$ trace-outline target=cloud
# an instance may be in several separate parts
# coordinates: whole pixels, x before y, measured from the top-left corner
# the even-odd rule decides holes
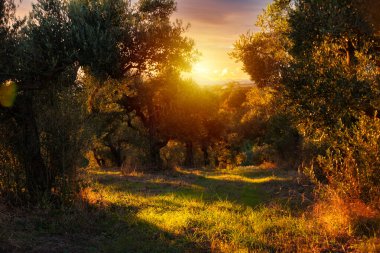
[[[220,25],[232,22],[235,20],[244,20],[243,17],[251,16],[251,20],[253,20],[257,17],[253,17],[250,15],[257,15],[265,6],[270,1],[268,0],[199,0],[178,0],[178,11],[181,15],[183,19],[194,20],[207,24]]]
[[[232,50],[234,42],[238,39],[240,34],[246,33],[249,30],[254,31],[258,29],[254,25],[258,16],[262,11],[272,0],[177,0],[177,12],[174,18],[180,18],[186,23],[191,23],[191,27],[187,35],[195,40],[196,46],[202,54],[199,64],[205,69],[212,69],[217,72],[203,73],[197,72],[194,76],[195,80],[201,83],[210,82],[211,78],[218,82],[225,80],[249,80],[249,76],[241,70],[242,66],[229,57],[228,53]]]

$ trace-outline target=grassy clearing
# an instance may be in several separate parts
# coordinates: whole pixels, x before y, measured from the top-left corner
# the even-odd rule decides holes
[[[301,203],[305,199],[294,180],[294,173],[264,167],[258,168],[250,167],[227,171],[211,172],[199,170],[179,170],[166,174],[137,174],[126,176],[117,171],[92,171],[93,185],[82,192],[83,201],[77,203],[76,207],[68,210],[43,211],[37,210],[30,213],[20,210],[10,211],[4,207],[1,212],[1,224],[7,225],[0,230],[0,252],[47,252],[347,252],[351,251],[376,252],[380,240],[374,236],[370,238],[354,236],[342,228],[342,233],[336,233],[340,228],[326,229],[326,224],[315,218]],[[295,188],[298,192],[289,203],[289,193],[294,193]]]

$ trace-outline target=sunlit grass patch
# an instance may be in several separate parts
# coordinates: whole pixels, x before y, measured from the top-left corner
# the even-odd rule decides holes
[[[276,239],[285,241],[297,233],[294,227],[300,226],[299,219],[292,217],[289,212],[286,216],[277,209],[262,207],[258,206],[265,197],[265,193],[258,188],[257,184],[278,180],[288,180],[272,175],[265,175],[260,178],[251,178],[239,175],[251,171],[258,171],[252,168],[248,170],[240,170],[235,174],[225,174],[200,171],[180,171],[185,176],[167,177],[146,177],[143,181],[121,182],[111,185],[96,184],[103,196],[104,200],[116,204],[136,207],[136,218],[171,234],[184,237],[202,247],[208,247],[218,251],[227,252],[235,251],[245,252],[249,249],[266,250],[270,249],[269,245],[274,243],[267,238],[280,233],[284,236]],[[283,233],[291,226],[292,232]]]
[[[181,242],[185,250],[188,246],[190,241],[192,246],[196,245],[201,251],[230,252],[309,252],[321,250],[334,249],[339,245],[347,243],[350,238],[337,235],[326,230],[314,216],[292,211],[289,206],[272,201],[270,205],[264,204],[269,197],[263,189],[261,185],[292,181],[292,174],[275,170],[271,168],[248,167],[231,170],[227,172],[214,172],[198,170],[189,170],[177,169],[177,174],[164,176],[152,175],[144,175],[143,177],[127,178],[111,185],[97,184],[99,192],[103,191],[104,199],[118,205],[127,207],[134,206],[134,216],[126,215],[121,218],[128,223],[137,220],[150,225],[169,235],[174,236],[174,241]],[[332,214],[332,220],[337,215]],[[158,250],[153,252],[165,252]]]
[[[108,176],[112,175],[117,176],[122,176],[122,173],[118,170],[107,170],[96,169],[88,171],[89,174],[101,176]]]
[[[350,244],[354,237],[346,230],[341,233],[337,233],[342,218],[339,213],[329,211],[322,213],[295,210],[284,201],[278,201],[265,191],[264,185],[268,184],[286,182],[291,179],[292,174],[279,171],[250,167],[233,170],[228,173],[204,171],[199,170],[195,174],[190,171],[172,174],[148,174],[132,176],[125,176],[116,171],[92,173],[94,181],[89,187],[82,191],[82,207],[78,210],[68,210],[48,215],[48,220],[42,215],[32,215],[28,218],[19,218],[12,229],[27,232],[18,232],[15,236],[15,243],[22,245],[40,244],[48,234],[54,240],[61,237],[71,247],[78,247],[90,252],[229,252],[335,252],[341,250],[355,250],[359,252],[376,252],[378,245],[377,236]],[[74,242],[66,237],[67,233],[86,239],[82,242]],[[0,245],[5,233],[0,235]],[[334,228],[333,230],[326,229],[326,226]]]
[[[206,177],[206,178],[218,180],[223,180],[230,181],[241,182],[254,183],[252,184],[259,183],[265,183],[275,181],[287,181],[291,180],[290,178],[274,176],[275,175],[259,178],[250,178],[245,176],[237,175],[218,175],[214,176],[210,176]]]

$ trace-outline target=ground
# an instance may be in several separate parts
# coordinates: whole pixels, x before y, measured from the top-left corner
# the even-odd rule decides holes
[[[319,224],[308,214],[312,201],[311,187],[306,181],[299,181],[296,172],[277,169],[271,164],[265,164],[259,167],[246,167],[225,171],[190,170],[180,169],[165,173],[133,173],[125,176],[118,170],[96,170],[89,172],[93,182],[81,193],[82,199],[72,207],[65,209],[37,209],[30,211],[0,206],[0,223],[5,225],[0,228],[0,252],[231,252],[338,252],[375,251],[379,240],[369,238],[363,246],[358,239],[352,244],[352,237],[324,231],[323,224]]]

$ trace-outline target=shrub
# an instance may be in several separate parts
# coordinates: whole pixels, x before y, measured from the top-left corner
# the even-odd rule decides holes
[[[78,173],[78,168],[86,166],[88,162],[82,155],[88,139],[85,123],[86,114],[82,105],[83,101],[82,91],[77,87],[62,87],[60,88],[52,87],[46,90],[35,92],[33,110],[34,108],[38,129],[38,136],[43,162],[46,166],[47,176],[42,180],[46,180],[48,189],[40,195],[38,201],[53,200],[54,204],[61,204],[65,202],[71,202],[79,190],[80,173]],[[7,117],[5,113],[2,116],[0,112],[1,123],[0,126],[0,192],[13,204],[24,203],[32,199],[31,193],[27,189],[27,171],[28,160],[24,158],[29,150],[26,150],[23,138],[25,131],[17,122],[13,117]]]
[[[74,196],[79,192],[78,185],[79,176],[78,169],[86,166],[88,162],[84,155],[84,151],[89,141],[89,132],[87,128],[86,121],[87,113],[83,105],[85,98],[83,90],[79,87],[65,87],[61,88],[51,87],[51,89],[36,94],[35,99],[36,110],[41,146],[41,152],[49,173],[52,187],[51,191],[55,198],[60,202],[72,201]],[[59,126],[57,128],[57,122],[59,122]]]
[[[379,209],[380,194],[380,119],[376,117],[361,116],[353,128],[344,128],[337,130],[334,138],[331,142],[330,147],[327,151],[326,155],[320,155],[317,159],[317,165],[324,173],[329,184],[343,196],[360,199],[367,203],[375,203]]]
[[[301,139],[301,137],[297,129],[294,125],[290,116],[283,113],[278,114],[274,115],[270,118],[265,136],[265,142],[270,145],[271,145],[276,154],[271,158],[277,160],[277,162],[281,162],[285,161],[291,164],[298,162],[299,158],[299,154]]]
[[[16,137],[15,132],[10,126],[6,124],[2,124],[0,127],[0,192],[4,197],[12,202],[16,203],[22,200],[24,196],[23,192],[25,187],[25,174],[22,165],[22,161],[19,156],[21,151],[20,149],[17,149],[17,143],[14,143]]]

